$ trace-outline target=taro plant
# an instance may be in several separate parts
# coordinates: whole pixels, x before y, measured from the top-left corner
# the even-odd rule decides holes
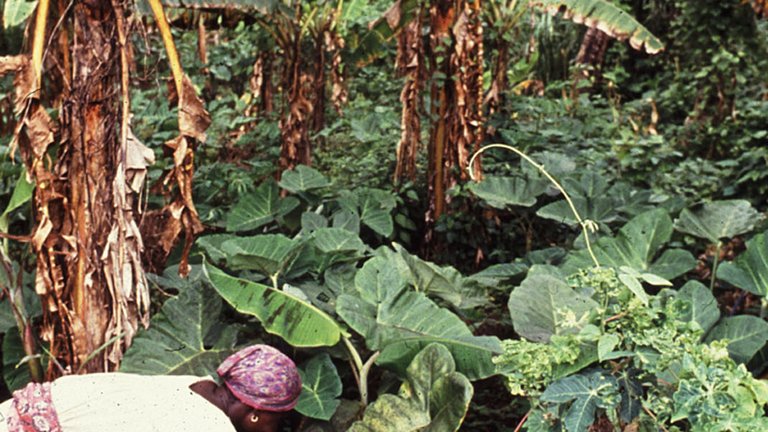
[[[761,297],[762,305],[760,313],[761,318],[766,318],[768,314],[768,243],[766,243],[766,235],[768,232],[764,232],[755,236],[746,243],[746,251],[733,262],[725,262],[718,268],[717,273],[718,278],[746,291]]]
[[[518,265],[497,267],[468,278],[451,267],[443,267],[421,260],[398,245],[371,248],[360,237],[363,225],[379,238],[392,233],[393,195],[377,189],[363,189],[331,194],[325,190],[329,183],[318,171],[301,166],[285,173],[279,183],[267,181],[231,209],[226,221],[231,234],[215,234],[201,238],[198,243],[208,256],[193,279],[180,285],[177,278],[165,277],[158,281],[179,291],[178,296],[168,300],[148,331],[136,338],[136,347],[126,358],[124,370],[163,373],[210,371],[217,358],[235,347],[239,327],[219,322],[222,300],[243,316],[253,318],[254,330],[277,336],[294,347],[312,351],[315,355],[302,366],[306,384],[298,409],[303,415],[327,421],[339,407],[339,371],[327,354],[346,357],[359,390],[358,410],[366,407],[373,394],[368,377],[375,366],[389,369],[405,380],[398,395],[381,395],[369,406],[355,430],[379,430],[382,413],[397,409],[413,424],[413,430],[454,430],[460,425],[472,394],[470,380],[484,379],[496,373],[491,358],[502,351],[497,337],[476,336],[458,314],[488,303],[487,291],[526,267]],[[169,345],[179,344],[175,359],[159,359]],[[167,335],[183,331],[186,336],[168,340]],[[280,198],[279,186],[288,192]]]
[[[715,245],[710,281],[710,289],[714,290],[723,239],[728,239],[752,231],[757,223],[765,218],[746,200],[724,200],[706,203],[682,211],[675,223],[675,229],[687,234],[707,240],[711,244]]]

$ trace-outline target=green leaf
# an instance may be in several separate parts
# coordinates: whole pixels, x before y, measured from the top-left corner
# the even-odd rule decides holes
[[[12,392],[26,386],[31,380],[29,369],[26,364],[19,364],[26,355],[23,349],[23,343],[17,327],[11,327],[3,338],[2,346],[3,377],[9,391]]]
[[[642,285],[637,278],[631,275],[624,273],[620,273],[618,276],[619,280],[633,292],[642,302],[646,307],[649,303],[649,298]]]
[[[720,318],[720,313],[716,299],[708,288],[698,281],[689,281],[679,290],[676,298],[685,302],[687,306],[680,317],[682,321],[690,322],[696,321],[706,334],[712,327]]]
[[[351,60],[360,67],[386,52],[387,43],[416,15],[420,4],[417,0],[396,0],[382,16],[369,24],[368,27],[369,31],[361,37],[351,56]]]
[[[745,252],[738,256],[734,262],[724,262],[718,268],[717,277],[737,287],[763,297],[768,296],[768,243],[766,240],[767,231],[754,237],[745,244],[747,248]]]
[[[28,202],[32,197],[35,186],[34,184],[27,181],[26,175],[26,170],[22,170],[17,181],[11,197],[4,211],[0,217],[4,217],[8,215],[13,211]],[[9,3],[5,3],[7,8]]]
[[[599,337],[597,351],[598,349],[598,358],[600,362],[604,361],[607,356],[619,345],[620,339],[617,335],[613,334],[604,334]]]
[[[423,292],[432,297],[438,297],[462,309],[466,309],[486,304],[487,300],[482,290],[477,290],[471,280],[466,280],[462,274],[454,268],[449,266],[442,267],[430,262],[422,260],[416,256],[409,254],[400,244],[393,244],[410,271],[409,277],[411,283],[417,291]]]
[[[268,234],[250,237],[239,237],[227,240],[220,247],[226,255],[230,268],[234,270],[253,270],[268,276],[273,276],[287,272],[296,258],[302,246],[301,242],[289,238],[281,234]]]
[[[280,187],[294,193],[306,192],[326,187],[330,185],[326,177],[316,170],[305,165],[298,165],[293,170],[285,171],[282,175],[281,181],[279,183]]]
[[[356,235],[359,235],[360,231],[360,217],[354,212],[349,211],[344,209],[342,209],[333,214],[332,219],[332,227],[344,229],[351,232]]]
[[[548,342],[553,334],[576,333],[581,329],[577,327],[569,328],[564,325],[567,321],[567,314],[571,313],[575,315],[575,319],[586,324],[583,318],[599,305],[590,298],[576,292],[562,279],[554,275],[536,270],[542,266],[534,266],[520,286],[513,291],[509,298],[508,306],[516,333],[530,340],[540,342]]]
[[[694,268],[696,262],[694,257],[687,251],[676,249],[666,251],[658,258],[654,260],[660,249],[670,240],[672,233],[672,221],[665,209],[656,209],[638,215],[621,228],[616,237],[603,237],[592,247],[599,262],[603,265],[619,268],[625,266],[642,273],[653,273],[665,279],[672,279]],[[592,267],[594,265],[586,250],[569,253],[562,267],[566,273],[573,273],[582,268]]]
[[[361,221],[375,232],[385,237],[391,236],[393,231],[393,221],[391,213],[396,206],[395,196],[391,193],[383,190],[369,188],[358,191],[358,196],[359,212]]]
[[[252,231],[274,221],[280,210],[280,205],[279,190],[277,186],[274,182],[269,181],[261,184],[254,192],[241,197],[237,204],[233,207],[226,217],[226,231],[233,232]]]
[[[743,200],[725,200],[711,202],[689,209],[684,209],[675,223],[676,230],[707,240],[712,244],[716,244],[722,239],[730,238],[753,230],[756,223],[760,222],[765,217],[752,207],[749,201]]]
[[[410,361],[424,348],[432,343],[439,343],[448,348],[456,362],[456,369],[473,381],[490,377],[496,373],[495,368],[492,362],[492,357],[503,352],[498,337],[478,336],[461,338],[417,337],[399,339],[386,344],[382,349],[376,363],[394,370],[399,373],[403,373]]]
[[[706,340],[708,342],[718,340],[726,339],[730,342],[727,347],[730,355],[736,362],[743,363],[747,362],[765,345],[768,340],[768,323],[764,320],[754,316],[746,315],[735,316],[723,318],[707,335]]]
[[[563,11],[566,18],[578,23],[584,23],[593,28],[597,28],[608,35],[619,40],[629,40],[630,45],[635,49],[644,51],[649,54],[655,54],[663,50],[664,44],[658,39],[646,28],[625,12],[606,0],[534,0],[533,6],[540,7],[554,14]]]
[[[546,192],[547,184],[539,180],[531,180],[519,177],[500,177],[488,175],[481,182],[477,183],[474,182],[469,184],[468,189],[479,198],[487,202],[490,206],[504,210],[507,206],[516,206],[529,207],[535,204],[538,196]]]
[[[339,342],[341,334],[341,329],[336,321],[316,307],[305,301],[281,291],[259,284],[230,276],[213,266],[204,262],[203,267],[205,273],[218,293],[239,312],[254,316],[261,322],[267,332],[280,336],[293,346],[300,347],[332,346]]]
[[[223,243],[229,240],[237,238],[235,235],[229,234],[215,234],[206,236],[197,239],[196,244],[203,249],[210,259],[215,263],[224,263],[227,259],[227,253],[222,248]]]
[[[473,392],[472,385],[466,377],[455,371],[454,361],[447,349],[439,344],[430,344],[415,356],[406,371],[406,380],[401,386],[397,396],[388,394],[380,396],[366,411],[362,420],[354,423],[348,432],[407,432],[411,431],[452,432],[459,429],[469,406]]]
[[[604,196],[590,197],[573,196],[572,201],[575,207],[583,219],[603,223],[608,223],[614,221],[618,216],[615,202],[612,198]],[[568,203],[564,199],[545,205],[536,212],[537,216],[573,226],[579,225]]]
[[[121,372],[155,375],[174,374],[185,374],[203,376],[210,374],[232,352],[236,341],[237,331],[235,327],[228,326],[218,335],[216,343],[210,348],[206,348],[205,340],[209,333],[219,326],[219,317],[222,305],[221,299],[204,284],[196,283],[181,291],[179,295],[166,301],[159,313],[152,318],[149,329],[140,331],[125,354],[120,368]]]
[[[5,0],[3,15],[3,21],[5,30],[22,25],[32,14],[36,9],[38,1],[36,0],[28,1],[30,0]]]
[[[336,253],[349,253],[358,254],[366,251],[367,247],[360,239],[358,235],[342,228],[322,228],[315,231],[313,235],[314,243],[320,251],[327,254]]]
[[[494,352],[501,352],[497,338],[475,337],[461,319],[446,309],[440,308],[423,294],[406,288],[401,276],[385,257],[377,256],[367,261],[355,278],[355,294],[342,294],[337,300],[337,313],[353,330],[364,336],[368,348],[372,350],[384,350],[379,363],[390,365],[397,369],[408,363],[418,351],[430,342],[438,341],[444,343],[457,359],[461,359],[462,370],[474,378],[489,376],[493,371],[491,357]]]
[[[330,420],[340,403],[339,397],[342,392],[342,383],[335,366],[327,353],[322,353],[311,358],[306,364],[299,368],[299,372],[302,382],[302,392],[295,410],[308,417],[325,420]]]
[[[356,261],[364,257],[365,253],[368,249],[357,234],[342,228],[320,228],[313,233],[312,238],[312,242],[316,248],[319,255],[314,257],[313,261],[318,272],[322,272],[334,265],[340,263]]]
[[[310,234],[318,229],[322,228],[326,228],[328,225],[328,220],[323,216],[314,212],[307,211],[307,212],[302,213],[301,222],[302,232]]]
[[[566,413],[564,421],[567,432],[585,432],[594,421],[597,408],[611,409],[618,404],[618,384],[615,378],[605,375],[600,372],[594,372],[588,375],[577,375],[566,377],[551,384],[541,395],[542,401],[560,404],[572,402]]]

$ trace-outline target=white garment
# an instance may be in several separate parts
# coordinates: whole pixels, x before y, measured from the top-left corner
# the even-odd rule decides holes
[[[51,383],[51,396],[63,432],[235,432],[227,414],[188,387],[192,384],[205,379],[194,376],[147,376],[119,373],[101,373],[97,374],[64,376]],[[10,404],[6,402],[0,405],[0,414],[7,415]],[[6,432],[4,423],[0,428],[0,432]]]

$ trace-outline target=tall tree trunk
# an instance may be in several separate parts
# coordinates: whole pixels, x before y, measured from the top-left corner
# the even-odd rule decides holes
[[[421,60],[424,56],[421,32],[422,25],[421,18],[421,10],[414,19],[405,27],[399,36],[398,43],[398,52],[396,64],[398,75],[406,78],[399,98],[402,104],[401,123],[401,138],[397,146],[394,179],[396,184],[404,178],[412,181],[416,181],[416,160],[420,143],[421,127],[421,119],[420,115],[424,68]]]
[[[300,164],[311,165],[311,145],[308,132],[312,121],[313,106],[307,96],[313,91],[313,77],[305,72],[301,52],[302,27],[301,22],[301,3],[296,6],[297,16],[294,24],[293,37],[289,47],[283,47],[287,58],[283,87],[287,92],[287,107],[283,106],[283,113],[281,117],[280,124],[282,142],[279,162],[280,172],[291,169]]]
[[[37,254],[36,292],[41,296],[43,307],[43,324],[41,335],[50,345],[50,354],[72,372],[115,369],[139,322],[146,323],[148,302],[147,285],[140,261],[141,238],[133,218],[135,195],[128,190],[134,174],[145,169],[147,149],[137,142],[129,143],[129,130],[118,126],[127,113],[128,60],[124,22],[120,6],[106,2],[77,2],[73,8],[73,43],[69,46],[71,57],[71,87],[61,106],[58,159],[52,163],[48,152],[55,139],[51,122],[37,100],[27,98],[24,118],[16,135],[28,171],[35,178],[35,217],[38,223],[33,238],[33,247]],[[28,76],[16,82],[17,87],[28,94],[37,93],[25,89],[36,87],[36,78]],[[129,162],[129,156],[136,156],[142,162]],[[53,376],[61,371],[49,369],[48,375]]]
[[[479,147],[483,139],[482,89],[483,61],[482,26],[480,15],[480,0],[433,0],[430,9],[430,45],[432,62],[430,70],[433,84],[431,91],[433,125],[431,129],[429,148],[429,207],[426,217],[427,226],[432,225],[446,210],[446,191],[460,180],[469,179],[468,166],[471,153]],[[478,160],[472,170],[479,176],[480,166]],[[437,65],[437,56],[444,60]],[[436,79],[437,74],[442,74],[444,78]]]
[[[326,86],[326,51],[324,42],[325,38],[324,35],[325,31],[319,31],[315,37],[314,44],[316,51],[316,55],[314,67],[314,88],[312,128],[313,133],[322,130],[325,126]]]

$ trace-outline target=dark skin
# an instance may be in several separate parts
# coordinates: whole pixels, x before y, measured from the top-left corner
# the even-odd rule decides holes
[[[279,425],[284,413],[273,412],[257,410],[243,403],[235,397],[226,385],[219,385],[212,381],[204,380],[191,385],[189,388],[199,394],[227,414],[235,428],[239,432],[277,432]]]

